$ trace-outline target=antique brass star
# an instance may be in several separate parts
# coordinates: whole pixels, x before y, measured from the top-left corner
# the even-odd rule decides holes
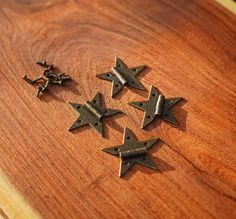
[[[122,112],[119,110],[111,109],[107,108],[103,108],[101,105],[101,94],[97,93],[93,98],[91,101],[86,101],[84,105],[70,102],[69,103],[76,111],[80,113],[79,117],[74,121],[68,130],[70,131],[74,129],[85,125],[88,124],[96,130],[102,135],[103,135],[103,131],[102,120],[103,117],[108,117],[116,114]]]
[[[121,159],[119,173],[120,178],[122,176],[136,163],[140,164],[153,169],[157,169],[155,164],[149,156],[147,151],[157,142],[159,138],[150,139],[150,140],[137,141],[136,138],[128,128],[124,128],[123,144],[121,145],[115,146],[102,149],[102,151],[109,153],[115,156],[119,156]]]
[[[178,124],[174,116],[170,113],[170,108],[177,103],[182,99],[181,97],[169,98],[166,99],[164,96],[159,93],[157,89],[153,86],[152,85],[149,94],[148,100],[146,101],[129,102],[129,104],[145,112],[142,123],[141,128],[145,127],[149,124],[156,118],[160,118],[173,124],[178,125]]]
[[[142,65],[134,67],[128,68],[127,66],[120,58],[116,57],[115,61],[115,65],[111,68],[111,71],[109,72],[98,74],[96,76],[101,79],[107,80],[112,82],[112,87],[111,96],[113,97],[122,89],[124,85],[127,85],[133,88],[139,89],[141,90],[145,90],[144,86],[134,77],[143,70],[146,66],[147,65]]]

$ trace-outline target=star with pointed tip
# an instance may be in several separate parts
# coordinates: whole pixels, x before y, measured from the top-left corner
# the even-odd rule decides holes
[[[145,90],[144,86],[134,77],[143,70],[146,66],[147,65],[142,65],[134,67],[128,68],[127,66],[120,58],[116,57],[115,60],[115,64],[113,67],[110,72],[109,72],[98,74],[95,76],[101,79],[111,81],[112,83],[112,87],[111,96],[113,97],[122,89],[125,84],[133,88],[139,89],[141,90]]]
[[[140,164],[152,169],[157,169],[157,168],[155,164],[150,157],[147,152],[147,150],[151,148],[159,139],[159,138],[150,139],[148,140],[138,141],[135,136],[131,131],[130,129],[126,128],[124,129],[123,144],[121,145],[115,146],[102,149],[102,151],[106,152],[115,156],[119,156],[121,159],[119,173],[120,178],[122,176],[136,163]]]
[[[157,117],[161,118],[162,119],[175,125],[179,125],[178,124],[174,116],[170,113],[170,108],[177,103],[182,99],[182,97],[168,98],[166,98],[159,93],[156,87],[152,86],[149,92],[149,96],[147,101],[141,101],[129,102],[129,104],[145,112],[144,114],[143,121],[141,127],[142,128],[146,127],[149,124]],[[157,114],[157,104],[161,98],[160,98],[161,96],[163,101],[162,104],[159,104],[160,109],[159,109],[161,113]]]
[[[121,112],[120,110],[105,108],[104,109],[101,105],[101,94],[97,93],[92,99],[91,101],[86,101],[84,105],[80,104],[74,103],[69,102],[70,105],[80,114],[72,124],[68,130],[70,131],[72,130],[88,124],[102,135],[103,135],[103,131],[102,120],[103,117],[108,117],[116,114]]]

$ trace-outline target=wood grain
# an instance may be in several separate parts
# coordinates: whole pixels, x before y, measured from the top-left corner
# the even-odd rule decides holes
[[[0,0],[0,57],[1,61],[0,100],[1,117],[0,132],[0,167],[15,187],[42,218],[139,218],[206,218],[231,219],[236,218],[236,169],[235,148],[236,76],[236,17],[225,8],[211,0],[132,0],[111,1],[101,0],[67,0],[42,1],[22,0]],[[143,113],[127,104],[128,102],[147,98],[148,93],[125,88],[115,99],[110,99],[111,84],[94,77],[98,73],[109,70],[113,64],[115,56],[119,56],[130,66],[146,64],[150,67],[138,76],[147,89],[153,84],[167,97],[182,96],[186,100],[172,108],[173,113],[181,125],[178,129],[164,122],[156,121],[145,130],[139,129]],[[151,152],[159,169],[155,171],[137,165],[122,179],[118,178],[119,159],[102,152],[101,148],[121,143],[124,125],[133,130],[140,140],[158,136],[165,142],[154,146]],[[92,128],[83,128],[71,133],[67,129],[77,114],[68,106],[67,101],[82,103],[92,97],[98,91],[103,93],[106,106],[121,109],[125,114],[108,118],[105,123],[105,138],[101,138]],[[45,59],[70,75],[75,81],[66,83],[64,87],[53,87],[38,100],[35,96],[35,89],[21,79],[25,73],[32,77],[40,73],[41,69],[33,63],[39,59]]]

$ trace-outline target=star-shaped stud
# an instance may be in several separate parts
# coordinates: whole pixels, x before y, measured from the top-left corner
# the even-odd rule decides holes
[[[121,159],[119,173],[120,178],[122,176],[136,163],[140,164],[153,169],[157,169],[155,164],[149,156],[147,150],[151,148],[158,140],[159,138],[150,139],[150,140],[137,141],[137,139],[136,138],[128,128],[124,128],[123,144],[121,145],[115,146],[102,149],[102,151],[106,152],[115,156],[119,156]]]
[[[182,99],[181,97],[169,98],[166,99],[164,96],[159,93],[157,89],[153,86],[152,85],[149,94],[148,100],[146,101],[129,102],[129,104],[145,112],[142,123],[141,128],[145,127],[149,124],[157,117],[158,117],[175,125],[179,125],[178,124],[174,116],[170,113],[170,108],[177,103]]]
[[[112,67],[110,72],[109,72],[98,74],[96,76],[101,79],[107,80],[112,82],[112,87],[111,96],[113,97],[122,89],[125,84],[133,88],[136,88],[141,90],[145,90],[144,86],[134,77],[143,70],[146,66],[147,65],[142,65],[134,67],[128,68],[127,66],[120,58],[116,57],[115,61],[115,65]]]
[[[97,93],[93,98],[91,101],[86,101],[84,105],[80,104],[74,103],[69,102],[70,105],[80,114],[78,118],[74,121],[68,130],[70,131],[74,129],[85,125],[88,124],[92,127],[96,129],[101,135],[103,135],[103,131],[102,120],[103,117],[108,117],[116,114],[122,112],[119,110],[111,109],[107,108],[103,108],[101,105],[101,94]]]

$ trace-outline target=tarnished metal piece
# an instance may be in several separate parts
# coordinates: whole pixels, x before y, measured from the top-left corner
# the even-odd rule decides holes
[[[44,69],[43,74],[38,76],[32,80],[27,77],[27,75],[26,75],[22,78],[27,82],[32,85],[37,84],[36,96],[39,97],[40,93],[45,91],[49,86],[50,84],[54,84],[61,85],[63,81],[71,79],[69,75],[67,75],[64,73],[57,74],[53,65],[45,63],[47,62],[45,61],[38,61],[35,63],[41,66],[45,68]]]
[[[147,151],[146,147],[142,147],[144,148],[138,148],[127,150],[128,151],[119,152],[119,155],[120,157],[126,159],[124,158],[129,158],[139,156],[146,155]]]
[[[84,105],[87,109],[88,110],[95,116],[100,120],[102,116],[102,115],[99,111],[99,109],[95,107],[88,101],[86,101]]]
[[[157,115],[161,116],[162,114],[162,110],[165,98],[164,96],[160,95],[159,95],[157,100],[156,107],[155,115]]]
[[[153,169],[157,169],[155,164],[149,156],[147,151],[157,142],[159,138],[151,139],[150,140],[138,141],[136,138],[128,128],[124,128],[124,133],[123,144],[121,145],[115,146],[102,149],[102,151],[106,152],[115,156],[119,156],[121,159],[119,173],[120,178],[122,176],[136,163],[140,164]]]
[[[126,82],[127,84],[127,81],[118,70],[114,67],[112,67],[112,73],[114,73],[119,80],[119,81],[123,86]]]
[[[177,103],[182,99],[181,97],[169,98],[166,99],[164,96],[159,93],[157,89],[153,86],[152,85],[149,94],[148,100],[146,101],[129,102],[129,104],[145,112],[143,120],[141,127],[143,128],[145,127],[152,122],[155,118],[156,117],[158,117],[175,125],[179,125],[178,124],[174,116],[170,113],[170,108]]]
[[[103,135],[103,131],[102,120],[103,117],[108,117],[116,114],[122,112],[119,110],[111,109],[107,108],[103,108],[101,105],[101,94],[97,93],[93,98],[91,101],[86,101],[84,105],[69,102],[70,105],[80,114],[72,124],[68,130],[70,131],[74,129],[88,124],[95,129],[102,135]]]
[[[116,57],[114,67],[111,68],[111,72],[109,72],[98,74],[96,76],[101,79],[107,80],[112,82],[112,87],[111,96],[113,97],[122,89],[125,84],[133,88],[139,89],[141,90],[145,90],[144,86],[134,77],[143,70],[146,66],[147,65],[135,66],[137,67],[128,68],[127,66],[120,58]]]

